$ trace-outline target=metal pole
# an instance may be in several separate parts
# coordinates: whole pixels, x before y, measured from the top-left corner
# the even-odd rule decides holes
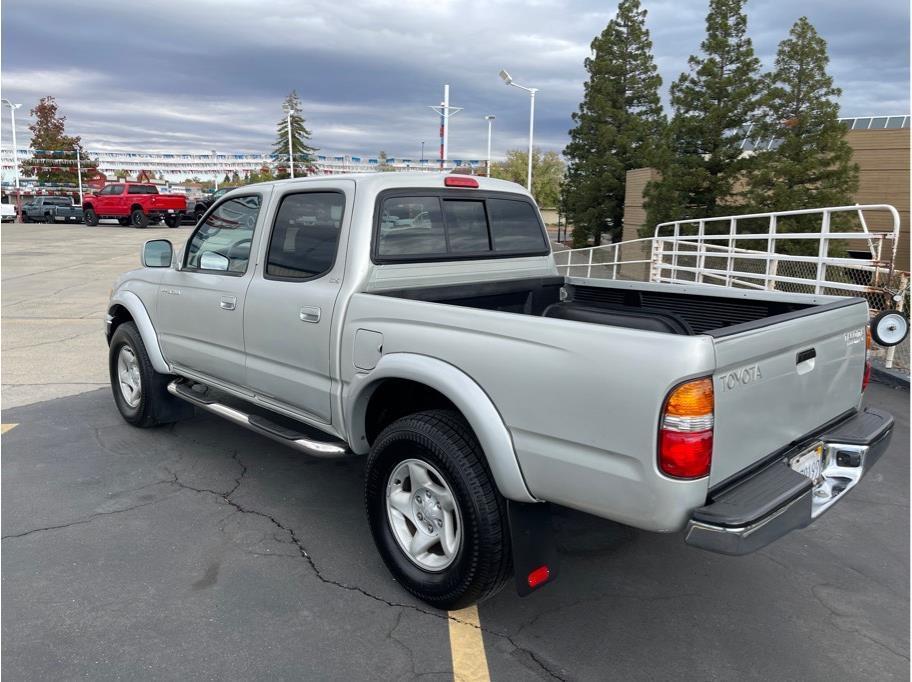
[[[77,172],[79,197],[80,205],[83,203],[83,191],[81,175],[81,155],[79,145],[76,148]]]
[[[424,151],[425,143],[423,140],[421,143],[421,159],[422,163],[424,160],[424,156],[425,150]]]
[[[9,102],[11,113],[12,137],[13,155],[13,159],[15,174],[16,201],[17,213],[21,217],[21,203],[20,180],[20,172],[18,164],[18,154],[16,137],[15,112],[16,106]]]
[[[538,89],[532,88],[530,91],[530,110],[529,133],[528,167],[527,176],[527,189],[531,194],[532,190],[532,166],[533,144],[534,115],[535,103],[535,95]]]
[[[213,160],[214,176],[215,180],[214,181],[214,190],[218,192],[218,171],[216,157],[216,150],[211,150]]]
[[[293,152],[292,141],[291,118],[291,110],[287,110],[287,135],[288,139],[289,161],[290,178],[294,178],[294,167]]]
[[[444,88],[443,113],[442,122],[441,160],[441,168],[443,168],[446,162],[448,154],[448,129],[449,107],[449,85],[445,83]]]
[[[492,135],[492,127],[495,116],[487,114],[486,119],[488,123],[487,152],[487,156],[486,177],[490,177],[491,165],[491,157]]]

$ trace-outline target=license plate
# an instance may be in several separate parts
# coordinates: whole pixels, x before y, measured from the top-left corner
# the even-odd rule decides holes
[[[168,209],[167,212],[169,213],[173,213],[175,212],[174,209]]]
[[[811,448],[793,457],[789,461],[789,466],[797,472],[817,482],[822,477],[823,463],[823,444],[816,444]]]

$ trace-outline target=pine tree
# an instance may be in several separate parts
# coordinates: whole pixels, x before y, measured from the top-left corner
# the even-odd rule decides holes
[[[289,141],[288,128],[289,118],[285,112],[291,111],[290,121],[291,127],[291,146],[294,159],[296,176],[304,175],[310,156],[318,149],[307,144],[311,136],[310,130],[305,127],[305,120],[302,114],[302,102],[294,89],[285,99],[283,103],[283,116],[277,125],[276,140],[273,147],[273,152],[279,164],[286,168],[285,174],[277,177],[288,177]]]
[[[615,16],[591,43],[592,56],[586,59],[585,66],[589,74],[579,111],[573,114],[574,128],[570,131],[571,141],[563,152],[569,161],[566,180],[562,187],[561,205],[565,208],[568,222],[574,226],[574,244],[582,246],[591,238],[595,244],[600,244],[603,231],[617,237],[622,229],[626,171],[655,163],[657,148],[665,122],[659,95],[661,82],[652,54],[652,43],[645,25],[646,10],[641,9],[639,0],[621,0]]]
[[[30,144],[33,156],[21,163],[21,172],[27,176],[36,176],[40,184],[78,186],[77,168],[77,149],[79,154],[83,180],[93,176],[97,170],[97,161],[88,157],[81,145],[81,137],[65,135],[65,116],[58,116],[58,106],[54,97],[50,96],[39,99],[38,103],[29,113],[36,120],[28,126],[32,136]]]
[[[647,230],[651,233],[655,224],[668,220],[708,217],[727,214],[740,199],[738,187],[750,165],[750,160],[743,152],[744,129],[757,113],[759,84],[759,63],[747,33],[747,18],[743,11],[745,0],[711,0],[706,21],[707,34],[701,45],[701,54],[689,57],[689,73],[683,73],[671,87],[671,102],[674,112],[670,125],[668,157],[658,166],[663,177],[647,187]]]
[[[774,70],[764,76],[764,94],[760,114],[752,132],[752,139],[776,141],[771,149],[758,152],[748,194],[752,209],[759,212],[851,204],[858,184],[858,166],[852,162],[852,150],[846,139],[846,127],[838,121],[839,109],[837,99],[841,93],[827,72],[828,59],[826,43],[806,17],[801,17],[792,27],[787,38],[779,44]],[[815,230],[819,224],[819,217],[811,219]]]

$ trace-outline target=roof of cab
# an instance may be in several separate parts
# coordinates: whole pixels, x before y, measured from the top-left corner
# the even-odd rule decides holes
[[[323,175],[272,181],[257,184],[266,186],[287,187],[336,180],[352,180],[360,187],[376,193],[387,189],[404,188],[444,188],[444,178],[453,176],[455,174],[430,172],[377,172],[373,173],[359,173]],[[479,189],[510,192],[528,195],[526,189],[520,185],[509,181],[479,176],[460,175],[456,174],[457,177],[471,177],[478,181]]]

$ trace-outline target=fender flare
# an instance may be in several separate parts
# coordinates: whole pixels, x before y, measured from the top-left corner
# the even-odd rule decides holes
[[[347,394],[343,402],[344,420],[348,427],[348,441],[353,451],[364,454],[368,449],[365,427],[366,410],[372,395],[384,379],[404,379],[424,384],[436,390],[449,399],[461,412],[473,430],[484,452],[499,491],[508,499],[520,502],[537,502],[525,483],[513,445],[512,438],[500,414],[487,394],[472,378],[454,366],[437,358],[412,353],[390,353],[381,358],[375,369],[366,374],[356,374],[350,382]]]
[[[138,329],[153,368],[158,372],[164,374],[170,374],[171,370],[164,358],[159,345],[156,333],[147,310],[142,301],[136,294],[130,291],[117,291],[109,302],[107,322],[110,323],[110,310],[115,305],[120,305],[127,309]]]

